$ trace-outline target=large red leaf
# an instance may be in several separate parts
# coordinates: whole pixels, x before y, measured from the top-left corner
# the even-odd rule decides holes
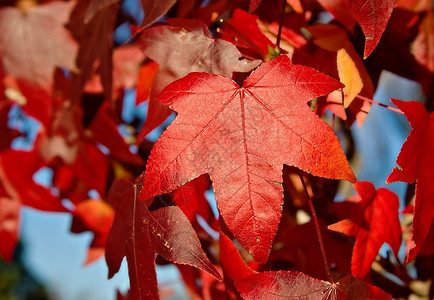
[[[243,59],[241,54],[234,45],[226,41],[218,39],[213,39],[211,34],[203,21],[195,20],[172,19],[167,21],[173,26],[166,25],[162,25],[150,28],[144,31],[137,42],[143,50],[145,55],[158,63],[160,67],[153,84],[150,95],[150,102],[146,121],[137,138],[137,143],[140,143],[149,133],[163,122],[173,111],[163,105],[154,99],[167,85],[191,72],[206,72],[231,77],[233,72],[247,72],[256,67],[260,63],[257,61],[250,61]]]
[[[64,67],[71,70],[75,68],[74,60],[77,52],[77,45],[70,34],[63,26],[67,21],[74,2],[73,1],[67,2],[57,1],[34,7],[25,12],[15,7],[5,7],[0,9],[0,49],[0,55],[6,73],[40,86],[47,90],[51,89],[53,74],[56,66]]]
[[[395,0],[348,0],[351,12],[362,28],[366,39],[365,42],[364,58],[368,57],[377,45],[386,27],[388,21],[392,13],[395,4]]]
[[[345,277],[336,283],[332,283],[316,279],[299,272],[286,271],[278,271],[276,272],[266,272],[249,275],[236,281],[235,284],[244,299],[248,300],[265,299],[269,300],[280,299],[320,299],[324,300],[341,299],[361,300],[374,299],[393,299],[390,295],[380,289],[350,275]]]
[[[393,103],[404,112],[409,122],[413,129],[407,138],[396,161],[399,167],[394,169],[385,182],[390,183],[397,181],[401,181],[409,183],[416,181],[416,193],[414,214],[413,221],[413,240],[415,243],[409,253],[408,261],[413,260],[419,251],[426,237],[434,218],[434,178],[433,174],[434,164],[434,113],[429,114],[421,103],[413,101],[406,102],[392,99]]]
[[[127,256],[132,297],[134,299],[159,299],[158,293],[155,266],[155,253],[160,254],[165,258],[176,263],[189,265],[199,268],[220,279],[219,273],[210,262],[201,248],[199,239],[185,216],[177,206],[162,207],[155,210],[148,210],[148,201],[138,202],[138,195],[142,184],[119,179],[113,183],[109,195],[109,200],[115,210],[115,218],[107,240],[106,253],[106,259],[109,270],[109,279],[119,270],[123,257]]]
[[[354,276],[363,278],[367,275],[375,258],[384,242],[388,243],[397,255],[401,244],[401,229],[398,211],[399,207],[399,199],[394,193],[387,189],[383,188],[376,190],[373,184],[369,182],[357,182],[354,187],[362,199],[360,205],[363,210],[364,217],[369,224],[369,228],[365,228],[364,224],[358,224],[357,218],[350,218],[328,226],[329,229],[347,234],[356,237],[356,242],[353,249],[351,268],[352,274]]]
[[[330,92],[342,86],[339,82],[310,68],[291,64],[288,56],[281,56],[264,64],[248,77],[241,88],[234,82],[225,77],[201,73],[193,73],[169,85],[158,97],[161,102],[178,112],[178,116],[156,143],[148,160],[144,186],[140,196],[143,200],[155,195],[169,192],[204,173],[208,173],[212,181],[219,209],[227,225],[244,247],[249,250],[257,261],[265,261],[281,215],[282,193],[282,164],[295,166],[317,176],[354,181],[355,177],[346,160],[337,138],[328,126],[309,110],[307,103],[310,99]]]

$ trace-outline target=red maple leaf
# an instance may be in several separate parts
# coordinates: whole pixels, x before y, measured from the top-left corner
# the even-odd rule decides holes
[[[282,196],[282,164],[295,166],[317,176],[354,181],[355,177],[347,162],[339,142],[330,128],[309,109],[307,102],[313,98],[330,92],[342,86],[338,81],[307,67],[292,64],[287,56],[281,56],[264,64],[247,78],[242,87],[225,77],[201,73],[193,73],[171,84],[159,95],[158,100],[178,112],[178,116],[156,143],[148,160],[144,186],[140,196],[142,200],[171,191],[204,173],[210,174],[220,212],[229,228],[245,248],[259,261],[265,261],[281,215]]]
[[[77,45],[71,35],[63,26],[67,21],[74,2],[61,2],[57,1],[42,5],[31,7],[26,12],[16,7],[5,7],[0,9],[0,30],[2,33],[0,36],[0,56],[2,60],[5,73],[39,86],[51,92],[54,69],[58,66],[72,70],[76,67],[74,61],[77,50]]]
[[[332,283],[316,279],[299,272],[287,271],[278,271],[276,272],[266,272],[253,274],[235,281],[235,284],[242,297],[247,300],[262,299],[272,300],[277,299],[320,299],[324,300],[341,299],[361,300],[374,299],[393,299],[390,295],[380,289],[350,275],[343,278],[336,283]]]
[[[167,206],[151,210],[148,206],[150,201],[138,202],[138,195],[141,188],[139,180],[144,180],[140,176],[135,183],[122,179],[114,182],[109,193],[109,201],[115,208],[115,218],[107,240],[106,249],[106,259],[109,270],[109,279],[119,270],[123,257],[127,257],[131,287],[131,295],[133,299],[158,299],[158,292],[155,267],[155,253],[159,254],[172,262],[194,266],[203,270],[220,280],[220,274],[210,262],[201,248],[199,239],[187,218],[177,206]]]
[[[434,218],[434,178],[433,174],[434,164],[434,113],[429,114],[421,103],[413,101],[406,102],[392,99],[393,103],[404,112],[409,122],[413,129],[407,138],[396,161],[400,168],[394,168],[385,183],[391,183],[397,181],[401,181],[409,183],[416,181],[416,193],[414,214],[413,221],[413,240],[415,244],[409,252],[408,261],[413,260],[419,251],[426,237]]]
[[[354,210],[361,207],[363,211],[364,217],[369,227],[366,229],[366,222],[359,222],[360,218],[357,218],[357,211],[354,212],[354,216],[334,224],[328,226],[329,229],[347,234],[356,237],[356,242],[353,249],[351,268],[352,275],[361,278],[365,277],[369,271],[374,260],[384,242],[388,243],[396,255],[398,253],[401,242],[401,229],[398,211],[399,207],[399,199],[394,193],[387,189],[383,188],[376,190],[373,184],[367,181],[354,183],[354,187],[361,197],[360,206],[356,206]]]
[[[368,57],[377,45],[386,27],[388,21],[392,13],[395,4],[395,0],[348,0],[349,6],[351,12],[362,28],[366,39],[365,42],[364,58]]]

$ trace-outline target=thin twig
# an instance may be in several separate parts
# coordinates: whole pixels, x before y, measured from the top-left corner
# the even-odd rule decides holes
[[[332,122],[331,127],[334,132],[335,126],[335,116],[336,116],[333,112],[332,118]]]
[[[326,255],[325,249],[322,237],[320,230],[319,222],[314,209],[313,203],[311,199],[307,190],[307,188],[303,178],[300,172],[299,171],[299,176],[301,181],[307,198],[314,222],[318,239],[320,246],[321,252],[323,259],[325,268],[329,282],[334,283],[331,273]]]
[[[377,105],[388,109],[395,112],[402,114],[404,114],[401,110],[387,105],[381,103],[366,97],[359,95],[355,96],[360,99]]]
[[[286,4],[286,0],[282,0],[282,7],[280,16],[279,25],[276,42],[276,49],[280,54],[280,46],[281,36],[283,24],[283,19],[285,12]]]

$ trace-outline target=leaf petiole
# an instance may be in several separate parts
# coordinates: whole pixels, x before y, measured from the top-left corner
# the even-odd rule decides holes
[[[387,105],[381,103],[366,97],[359,95],[357,95],[356,98],[358,98],[364,101],[366,101],[370,103],[375,104],[379,106],[383,107],[395,112],[402,114],[404,114],[401,110]]]
[[[283,24],[283,18],[285,13],[286,5],[286,0],[282,0],[282,5],[280,17],[279,22],[279,26],[276,41],[276,52],[280,53],[280,46],[281,36]]]
[[[328,279],[328,281],[334,284],[333,277],[332,279],[331,273],[326,255],[325,249],[323,241],[317,216],[316,215],[312,200],[311,199],[307,190],[307,188],[303,178],[300,171],[299,170],[299,175],[306,197],[308,201],[309,207],[311,211],[315,226],[318,239],[320,245],[321,253],[323,258],[324,264]]]

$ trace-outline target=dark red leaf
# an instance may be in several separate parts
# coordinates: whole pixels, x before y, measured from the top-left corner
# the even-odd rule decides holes
[[[260,60],[268,58],[268,47],[274,48],[275,44],[270,41],[261,31],[258,24],[259,17],[248,13],[240,9],[235,9],[229,23],[232,26],[224,26],[224,29],[220,31],[223,39],[231,42],[239,48],[249,49],[252,51],[258,52]],[[252,49],[252,43],[255,47]],[[232,29],[232,27],[236,29],[236,31]]]
[[[131,295],[133,299],[159,299],[158,293],[155,266],[155,254],[157,253],[169,260],[176,263],[190,265],[208,272],[217,279],[221,278],[218,272],[208,259],[202,249],[198,238],[188,220],[178,207],[174,206],[163,207],[155,210],[148,210],[149,201],[139,202],[138,197],[142,184],[137,182],[133,183],[126,180],[118,180],[113,183],[109,195],[109,200],[115,210],[115,218],[107,240],[106,257],[110,279],[119,269],[123,256],[127,257],[131,287]]]
[[[80,0],[72,12],[69,26],[74,34],[78,37],[80,44],[76,62],[79,72],[73,74],[71,85],[71,98],[73,102],[78,101],[82,95],[83,89],[87,81],[90,77],[94,68],[95,61],[99,58],[99,72],[106,99],[111,100],[112,96],[112,50],[113,46],[112,35],[118,9],[118,4],[116,3],[102,7],[89,22],[85,23],[85,14],[88,4],[88,0]]]
[[[103,145],[109,149],[111,154],[116,158],[124,162],[130,163],[136,165],[144,165],[144,161],[137,154],[133,154],[129,149],[129,145],[127,144],[125,140],[120,134],[117,128],[117,125],[109,109],[107,101],[100,108],[94,118],[89,128],[92,133],[95,140]]]
[[[383,188],[376,190],[373,184],[369,182],[356,182],[354,187],[362,199],[359,203],[363,210],[364,216],[370,227],[365,229],[366,225],[357,223],[361,218],[350,218],[328,226],[329,229],[347,234],[356,237],[356,242],[353,249],[351,268],[352,274],[354,276],[362,278],[367,275],[381,247],[385,242],[389,244],[397,256],[401,243],[401,228],[398,211],[399,207],[399,199],[394,193],[387,189]]]
[[[88,23],[94,16],[97,13],[104,8],[112,4],[119,2],[119,0],[91,0],[87,8],[84,20],[85,23]]]
[[[210,206],[205,196],[205,192],[210,188],[210,182],[208,176],[203,175],[195,179],[182,186],[170,194],[172,200],[183,212],[192,223],[195,220],[197,215],[201,216],[210,226],[212,228],[217,231],[218,229],[217,224],[217,220],[214,215]]]
[[[351,12],[362,28],[366,39],[365,42],[364,58],[367,58],[377,45],[386,27],[388,21],[392,13],[395,4],[395,0],[348,0],[349,6]]]
[[[141,0],[142,5],[145,15],[145,17],[142,23],[142,27],[146,27],[151,24],[158,20],[161,17],[168,12],[169,9],[175,4],[176,0],[157,0],[159,1],[151,0]]]
[[[394,169],[385,182],[390,183],[397,181],[401,181],[409,183],[416,181],[416,193],[414,214],[413,221],[413,240],[415,244],[411,245],[409,254],[407,260],[411,261],[415,258],[421,247],[433,222],[434,216],[434,178],[433,174],[434,164],[434,113],[429,114],[421,103],[413,101],[406,102],[392,99],[393,103],[404,112],[412,128],[412,130],[406,140],[396,161],[399,167]]]
[[[252,13],[255,11],[259,4],[260,4],[261,0],[250,0],[249,12]]]
[[[104,154],[94,145],[86,142],[82,142],[78,148],[75,160],[72,167],[77,177],[89,187],[89,189],[96,189],[102,198],[106,193],[107,178],[108,170],[108,160],[105,154]]]
[[[285,260],[292,265],[296,266],[297,270],[302,272],[309,276],[324,280],[328,279],[323,260],[314,222],[312,221],[290,228],[291,225],[286,222],[279,224],[279,230],[274,241],[274,245],[279,244],[284,246],[280,249],[276,249],[271,253],[267,264],[273,265]],[[333,266],[333,270],[342,274],[349,274],[351,271],[351,255],[353,244],[347,240],[335,234],[334,232],[327,230],[327,224],[323,219],[319,219],[319,224],[329,266]]]
[[[354,181],[355,177],[346,160],[341,147],[334,133],[309,108],[307,103],[310,99],[330,92],[341,86],[339,82],[325,75],[306,67],[291,64],[288,57],[281,56],[264,64],[247,78],[242,88],[228,78],[204,73],[192,73],[168,86],[159,96],[160,101],[178,112],[178,116],[156,143],[148,160],[144,187],[140,196],[142,200],[171,191],[204,173],[210,174],[219,209],[226,223],[235,236],[257,261],[265,261],[281,215],[282,195],[282,164],[295,166],[317,176]]]

